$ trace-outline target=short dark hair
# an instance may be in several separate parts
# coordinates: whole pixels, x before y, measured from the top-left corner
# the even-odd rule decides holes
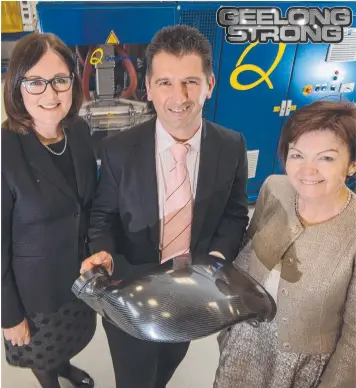
[[[285,165],[289,149],[289,144],[297,142],[300,137],[304,134],[316,131],[324,131],[328,130],[334,133],[348,148],[351,162],[356,161],[356,105],[345,101],[340,102],[323,100],[315,102],[299,109],[292,114],[287,121],[282,131],[281,137],[279,142],[278,153],[284,167]]]
[[[147,75],[149,78],[152,74],[152,64],[154,56],[159,53],[164,52],[180,57],[189,54],[196,54],[200,56],[202,60],[203,71],[207,78],[207,79],[213,74],[212,61],[212,51],[210,43],[207,39],[198,29],[185,25],[176,25],[163,28],[157,32],[148,46],[146,51],[147,67]]]
[[[53,34],[45,34],[34,32],[21,39],[16,45],[13,52],[6,75],[4,89],[4,103],[7,116],[7,120],[3,123],[3,127],[18,133],[26,134],[29,129],[33,127],[33,119],[27,111],[24,105],[21,93],[21,82],[26,72],[39,62],[42,57],[48,50],[52,50],[61,57],[68,67],[69,72],[74,74],[72,90],[72,105],[67,115],[63,121],[65,125],[77,116],[83,101],[83,93],[80,79],[75,70],[75,60],[71,51],[58,37]]]

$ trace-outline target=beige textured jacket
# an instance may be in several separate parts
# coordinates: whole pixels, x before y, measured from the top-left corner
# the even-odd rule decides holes
[[[295,191],[286,176],[270,176],[262,187],[247,234],[247,240],[251,240],[249,253],[242,251],[234,263],[247,270],[250,275],[263,285],[272,268],[281,260],[282,268],[277,297],[277,320],[279,349],[283,351],[316,355],[326,353],[333,353],[322,378],[323,387],[356,388],[356,227],[356,195],[352,193],[352,198],[347,208],[338,216],[324,223],[304,229],[296,216],[295,207]],[[245,256],[249,259],[243,263]]]

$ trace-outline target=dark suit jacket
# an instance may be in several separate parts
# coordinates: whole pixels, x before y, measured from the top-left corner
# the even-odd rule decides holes
[[[137,274],[140,269],[158,265],[160,261],[159,238],[159,210],[155,155],[155,119],[154,119],[105,140],[103,146],[100,179],[93,205],[89,232],[90,246],[93,253],[102,250],[110,252],[114,257],[114,277],[123,278],[131,274]],[[248,177],[247,166],[247,155],[244,138],[241,134],[226,129],[207,121],[203,121],[200,163],[196,196],[193,214],[191,249],[192,254],[199,253],[207,253],[214,250],[219,251],[230,261],[235,259],[242,241],[248,221],[248,212],[246,186]]]
[[[68,145],[72,156],[80,199],[69,186],[66,180],[54,165],[50,156],[32,131],[25,135],[20,135],[2,128],[2,283],[2,327],[12,327],[21,322],[27,312],[50,312],[55,311],[66,302],[74,298],[70,288],[78,276],[82,257],[78,259],[79,247],[82,252],[87,236],[79,236],[79,222],[89,224],[90,209],[95,190],[97,175],[95,158],[91,148],[88,125],[79,117],[67,131]]]

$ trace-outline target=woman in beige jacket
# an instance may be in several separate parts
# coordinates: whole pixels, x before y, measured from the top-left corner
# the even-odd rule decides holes
[[[241,252],[233,264],[245,270],[265,287],[277,302],[277,315],[273,321],[255,328],[246,323],[240,324],[222,332],[218,338],[221,353],[214,388],[356,388],[356,195],[347,188],[345,181],[356,173],[356,106],[348,103],[320,101],[298,110],[289,119],[282,133],[279,150],[281,159],[285,165],[287,176],[271,176],[264,182]]]

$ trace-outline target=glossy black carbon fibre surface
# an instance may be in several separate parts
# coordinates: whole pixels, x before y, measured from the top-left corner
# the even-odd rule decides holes
[[[167,342],[172,343],[190,341],[210,335],[232,325],[244,321],[249,321],[253,326],[262,321],[269,321],[274,318],[276,311],[275,303],[268,293],[255,281],[248,275],[241,270],[235,268],[232,264],[208,255],[194,257],[193,264],[181,265],[182,260],[175,259],[161,265],[136,279],[119,282],[112,281],[103,267],[97,267],[83,274],[74,284],[72,289],[75,295],[86,303],[98,313],[112,323],[129,334],[139,339],[157,342]]]

